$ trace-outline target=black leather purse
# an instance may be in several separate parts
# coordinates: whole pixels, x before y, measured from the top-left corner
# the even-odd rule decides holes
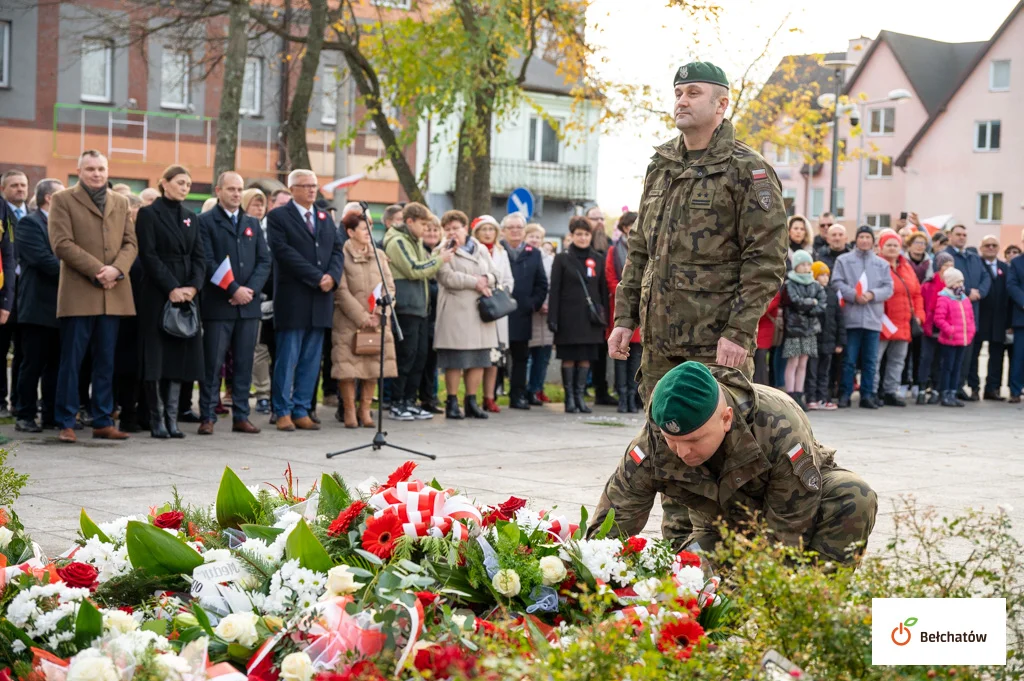
[[[179,338],[186,339],[195,337],[199,331],[199,321],[197,304],[194,300],[183,303],[176,304],[168,300],[164,305],[161,324],[163,331],[169,335]]]
[[[587,306],[589,319],[592,325],[604,327],[608,324],[606,312],[603,305],[594,301],[590,295],[587,285],[582,275],[579,270],[574,268],[574,270],[580,282],[587,301]]]
[[[497,288],[492,289],[492,294],[490,297],[482,296],[478,299],[478,311],[483,322],[492,322],[509,315],[517,309],[518,305],[516,301],[505,289]]]

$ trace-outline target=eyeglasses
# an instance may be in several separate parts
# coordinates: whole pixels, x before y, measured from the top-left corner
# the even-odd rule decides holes
[[[996,243],[989,243],[985,244],[981,244],[983,248],[998,248],[998,244]]]
[[[303,184],[301,185],[292,185],[292,189],[304,189],[308,190],[313,189],[317,189],[319,185],[313,184]]]

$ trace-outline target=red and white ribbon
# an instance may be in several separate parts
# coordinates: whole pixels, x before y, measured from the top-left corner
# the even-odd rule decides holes
[[[450,531],[456,540],[468,539],[468,529],[462,521],[472,520],[478,524],[482,523],[481,511],[466,496],[454,494],[453,490],[439,490],[425,486],[421,480],[410,480],[380,491],[372,496],[369,503],[376,510],[375,517],[379,517],[389,512],[395,512],[403,525],[403,531],[406,536],[415,537],[431,536],[441,538],[447,536]]]

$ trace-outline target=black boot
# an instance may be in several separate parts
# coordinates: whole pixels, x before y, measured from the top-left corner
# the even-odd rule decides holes
[[[619,360],[615,360],[614,368],[615,378],[615,389],[618,396],[618,413],[629,413],[629,390],[626,379],[627,369],[627,361]]]
[[[465,418],[465,416],[459,407],[457,395],[448,395],[446,402],[446,407],[445,412],[446,418],[460,420]]]
[[[638,413],[639,409],[639,397],[636,392],[635,387],[631,387],[628,391],[627,400],[627,408],[629,413]]]
[[[167,424],[167,431],[170,437],[176,439],[181,439],[186,436],[179,430],[177,422],[178,416],[178,409],[180,401],[181,386],[180,382],[170,381],[167,385],[167,396],[165,400],[164,411]]]
[[[153,438],[166,439],[170,436],[165,426],[164,415],[164,404],[158,381],[146,381],[145,384],[146,399],[149,412],[150,431]]]
[[[575,391],[574,374],[575,367],[567,367],[563,366],[561,370],[565,397],[565,413],[579,413]]]
[[[962,406],[957,403],[955,391],[948,390],[942,392],[941,406],[946,407],[953,407]]]
[[[938,389],[932,389],[929,396],[927,403],[929,405],[935,405],[940,403],[942,395]]]
[[[477,399],[475,395],[466,395],[464,402],[465,415],[471,418],[483,419],[487,419],[488,417],[487,413],[477,405]]]
[[[575,394],[577,403],[577,407],[580,413],[592,413],[592,409],[585,403],[585,393],[587,380],[589,372],[589,367],[581,367],[577,365],[574,370],[574,376]]]

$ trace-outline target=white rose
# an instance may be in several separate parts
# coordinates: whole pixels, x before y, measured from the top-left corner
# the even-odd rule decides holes
[[[330,569],[327,574],[327,588],[329,595],[334,596],[349,594],[354,593],[363,585],[355,581],[355,577],[347,565],[339,565]]]
[[[646,601],[654,600],[660,591],[661,584],[661,580],[654,577],[638,581],[633,588],[638,597]]]
[[[502,595],[508,597],[513,597],[519,594],[521,589],[521,584],[519,575],[513,569],[504,569],[498,571],[492,579],[492,585],[497,592]]]
[[[232,555],[230,551],[226,549],[212,549],[203,553],[204,563],[211,563],[219,561],[228,561],[232,559]]]
[[[256,629],[256,624],[259,618],[255,613],[234,613],[227,616],[220,621],[215,629],[215,633],[227,642],[235,642],[247,648],[251,648],[258,641],[258,635]]]
[[[309,656],[304,652],[296,652],[288,655],[284,658],[281,664],[281,676],[284,681],[308,681],[312,678],[313,672],[312,662]]]
[[[160,678],[164,681],[181,681],[185,676],[192,674],[192,668],[188,661],[174,654],[163,654],[156,657],[154,663]]]
[[[466,624],[468,619],[468,615],[458,614],[451,614],[451,622],[455,625],[457,629],[461,631],[466,629]]]
[[[11,530],[6,527],[0,527],[0,549],[6,549],[12,541],[14,534]]]
[[[89,655],[91,656],[78,656],[73,660],[67,675],[67,681],[119,681],[119,673],[112,660],[106,657]]]
[[[104,613],[103,618],[103,626],[105,631],[113,632],[121,634],[128,633],[137,629],[139,624],[132,615],[120,610],[111,610]]]
[[[567,572],[564,564],[562,560],[556,556],[545,556],[539,561],[539,565],[542,575],[544,585],[552,585],[559,584],[566,578]]]

